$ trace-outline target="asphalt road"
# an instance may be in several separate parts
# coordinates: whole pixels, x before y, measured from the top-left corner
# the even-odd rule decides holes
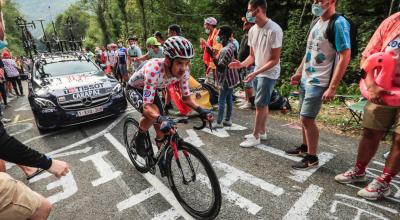
[[[234,109],[233,121],[236,125],[228,130],[222,129],[216,132],[195,131],[190,128],[198,121],[180,126],[180,134],[203,151],[214,166],[220,181],[223,197],[221,212],[216,219],[400,219],[400,176],[393,180],[391,197],[382,201],[374,202],[364,200],[356,196],[357,190],[365,184],[345,185],[336,183],[333,179],[335,175],[347,169],[353,164],[356,154],[357,140],[322,130],[320,137],[320,168],[309,171],[293,171],[290,166],[301,158],[287,156],[282,151],[302,141],[298,126],[271,118],[268,123],[268,139],[256,148],[246,149],[238,147],[244,135],[250,133],[254,115],[254,111]],[[11,100],[12,107],[5,110],[5,115],[14,121],[6,126],[7,131],[26,144],[39,151],[68,162],[71,168],[70,175],[59,179],[44,173],[27,182],[22,172],[18,167],[8,164],[8,172],[16,178],[28,184],[31,188],[49,198],[55,206],[49,219],[191,219],[174,198],[168,186],[168,181],[159,175],[141,174],[132,166],[123,148],[122,131],[123,119],[129,114],[139,119],[139,114],[130,108],[118,118],[110,119],[42,134],[37,129],[26,97]],[[388,148],[382,147],[368,168],[369,177],[380,174],[384,163],[382,155]]]

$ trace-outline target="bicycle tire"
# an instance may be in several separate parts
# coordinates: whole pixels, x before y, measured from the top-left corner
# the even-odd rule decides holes
[[[147,173],[150,169],[145,162],[145,164],[140,164],[136,159],[138,155],[137,155],[135,147],[133,143],[134,141],[134,136],[130,137],[129,137],[128,133],[129,125],[133,125],[134,126],[139,130],[139,123],[133,118],[128,116],[125,120],[124,123],[123,136],[126,150],[131,161],[137,170],[142,173]],[[151,146],[150,138],[148,133],[145,134],[147,134],[147,138],[146,139],[148,144]]]
[[[209,179],[210,183],[208,187],[212,187],[211,188],[213,195],[214,200],[212,205],[207,210],[203,211],[199,211],[190,206],[182,197],[177,188],[174,181],[171,166],[173,159],[174,154],[172,149],[170,149],[167,155],[166,168],[167,176],[170,188],[179,202],[186,211],[192,216],[197,219],[212,219],[216,218],[219,213],[221,206],[222,200],[221,191],[218,179],[216,174],[211,164],[207,158],[199,149],[192,145],[184,141],[180,141],[177,145],[178,151],[185,151],[189,153],[189,155],[196,157],[200,162],[203,166]],[[182,160],[182,158],[179,159]]]

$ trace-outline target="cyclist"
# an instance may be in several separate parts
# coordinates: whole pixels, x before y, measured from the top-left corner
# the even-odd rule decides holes
[[[194,55],[193,47],[190,41],[180,36],[169,37],[164,43],[163,48],[164,58],[155,58],[148,61],[137,71],[134,73],[128,82],[127,96],[130,103],[143,114],[139,124],[139,131],[135,140],[136,149],[138,154],[142,157],[146,156],[145,145],[146,132],[153,124],[156,131],[156,140],[162,139],[164,135],[160,130],[160,127],[166,130],[172,125],[164,113],[161,101],[157,93],[157,88],[165,88],[169,85],[179,82],[183,100],[185,104],[199,113],[203,120],[214,120],[210,111],[202,108],[191,99],[189,87],[189,81],[190,73],[189,68],[190,60]],[[160,146],[161,142],[156,144]]]

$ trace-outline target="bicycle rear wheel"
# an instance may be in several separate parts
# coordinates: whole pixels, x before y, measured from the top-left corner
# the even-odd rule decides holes
[[[169,184],[175,196],[182,206],[189,214],[198,219],[214,219],[218,214],[220,210],[222,198],[221,197],[221,191],[218,179],[210,163],[203,153],[194,146],[188,143],[181,141],[178,145],[178,150],[179,160],[175,160],[172,148],[168,151],[166,169]]]
[[[124,124],[123,135],[125,146],[129,157],[131,161],[137,170],[142,173],[145,173],[149,171],[149,167],[146,163],[146,159],[138,155],[136,150],[135,141],[136,136],[138,131],[139,131],[139,124],[135,119],[131,117],[127,117],[125,120]],[[147,134],[147,139],[146,144],[147,146],[151,146],[150,138],[149,137],[148,132]]]

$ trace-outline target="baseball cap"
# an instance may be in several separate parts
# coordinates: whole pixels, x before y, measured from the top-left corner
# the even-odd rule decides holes
[[[156,46],[160,46],[161,45],[157,40],[155,37],[149,37],[146,41],[146,45]]]

